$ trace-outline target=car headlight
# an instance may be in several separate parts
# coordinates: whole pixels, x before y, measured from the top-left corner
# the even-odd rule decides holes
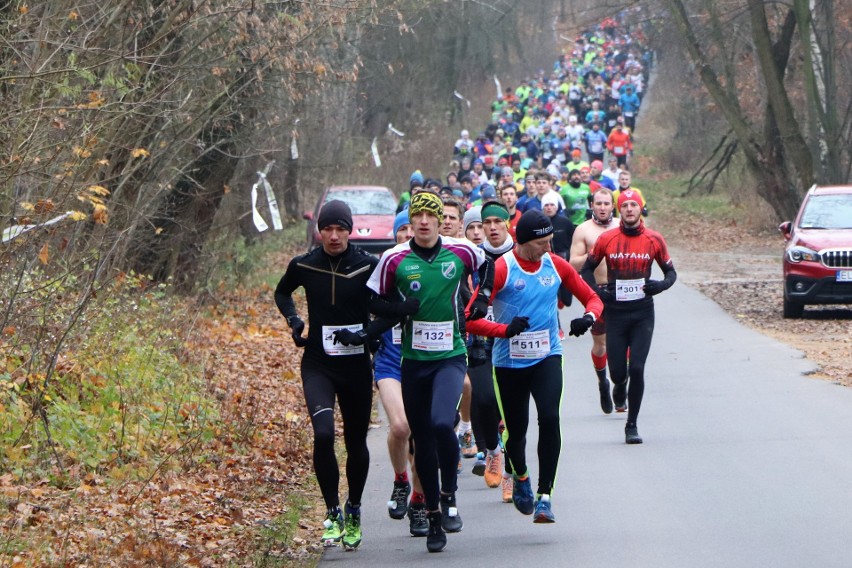
[[[817,262],[821,261],[819,253],[808,248],[800,246],[796,246],[789,249],[786,254],[789,261],[795,263],[804,261]]]

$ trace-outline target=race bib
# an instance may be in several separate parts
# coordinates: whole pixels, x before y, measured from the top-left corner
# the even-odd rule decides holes
[[[625,117],[633,117],[634,115],[634,113],[629,111],[623,113]]]
[[[590,153],[602,153],[603,149],[603,144],[599,141],[593,141],[593,142],[589,144],[589,147]]]
[[[531,332],[525,332],[509,339],[510,345],[510,358],[527,360],[534,359],[541,359],[550,354],[551,350],[549,329]]]
[[[352,324],[354,325],[322,326],[322,332],[323,348],[326,354],[332,356],[364,354],[364,345],[352,346],[346,346],[339,344],[334,344],[334,331],[342,329],[347,329],[354,332],[360,331],[363,328],[363,324]]]
[[[450,351],[453,347],[453,321],[439,322],[430,322],[414,321],[412,325],[412,348],[416,350],[427,351]]]
[[[618,279],[616,281],[616,301],[633,301],[645,298],[645,294],[643,290],[645,283],[644,278],[626,280]]]
[[[490,322],[494,322],[496,321],[494,317],[493,305],[489,305],[488,308],[485,318],[486,320]]]
[[[624,152],[624,147],[619,146],[615,146],[613,152],[615,154],[623,154]]]
[[[402,329],[401,325],[397,324],[392,329],[392,343],[395,345],[400,345],[402,342]]]

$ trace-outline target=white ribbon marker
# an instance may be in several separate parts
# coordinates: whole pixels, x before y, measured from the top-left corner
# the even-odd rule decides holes
[[[291,159],[296,160],[299,158],[299,154],[296,139],[299,135],[294,127],[291,134],[292,138],[290,149],[291,153]],[[299,124],[300,120],[299,118],[296,118],[293,124],[295,126]]]
[[[258,190],[258,186],[262,184],[264,188],[273,224],[274,230],[278,231],[283,230],[283,226],[276,198],[271,186],[267,179],[267,175],[275,162],[274,160],[267,164],[262,172],[257,172],[258,180],[253,186],[251,195],[252,199],[253,221],[259,232],[267,231],[268,227],[257,208]]]
[[[381,161],[378,150],[377,145],[377,140],[378,139],[374,138],[371,145],[371,149],[375,164],[376,167],[381,167]]]
[[[2,243],[6,243],[12,240],[22,234],[36,228],[52,225],[66,218],[71,215],[71,211],[40,224],[20,225],[13,225],[4,230],[2,234]]]
[[[472,103],[468,100],[462,95],[457,91],[454,91],[454,96],[459,99],[466,102],[467,106],[470,107]]]

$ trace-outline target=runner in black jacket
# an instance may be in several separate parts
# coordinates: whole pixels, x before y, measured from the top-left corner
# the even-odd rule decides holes
[[[370,321],[369,308],[372,294],[365,284],[378,260],[347,242],[353,224],[349,207],[341,201],[330,201],[320,212],[317,223],[323,246],[292,259],[275,292],[275,300],[278,308],[289,324],[296,345],[305,348],[301,366],[304,395],[314,431],[314,469],[327,509],[323,544],[332,545],[342,542],[346,548],[356,548],[361,542],[360,504],[369,466],[369,455],[366,441],[372,405],[372,372],[369,346],[392,324],[382,320]],[[335,428],[334,421],[335,398],[339,404],[344,426],[344,440],[347,453],[346,472],[350,495],[345,509],[345,521],[340,509],[338,493],[339,471],[334,449]],[[303,337],[305,323],[298,316],[291,294],[299,287],[304,288],[307,303],[309,328],[307,337]]]

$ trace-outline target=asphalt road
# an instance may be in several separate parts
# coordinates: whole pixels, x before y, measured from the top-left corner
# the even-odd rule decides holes
[[[482,478],[470,474],[471,459],[459,479],[458,504],[465,525],[462,533],[450,534],[447,548],[440,554],[428,554],[424,539],[409,537],[407,521],[392,521],[385,511],[393,479],[386,452],[384,427],[370,432],[371,468],[363,509],[364,542],[358,551],[327,550],[321,563],[345,563],[349,566],[513,566],[640,567],[852,567],[848,550],[852,531],[852,419],[852,390],[806,377],[810,365],[798,352],[744,327],[698,292],[679,283],[656,299],[656,330],[646,371],[646,391],[638,426],[645,444],[625,446],[623,434],[625,414],[602,415],[598,405],[596,383],[589,356],[591,337],[566,339],[562,457],[552,506],[558,522],[539,526],[500,500],[500,489],[487,489]],[[563,310],[563,324],[581,312],[577,306]],[[527,449],[535,452],[536,432],[532,427]],[[537,473],[537,458],[528,456],[533,480]]]

